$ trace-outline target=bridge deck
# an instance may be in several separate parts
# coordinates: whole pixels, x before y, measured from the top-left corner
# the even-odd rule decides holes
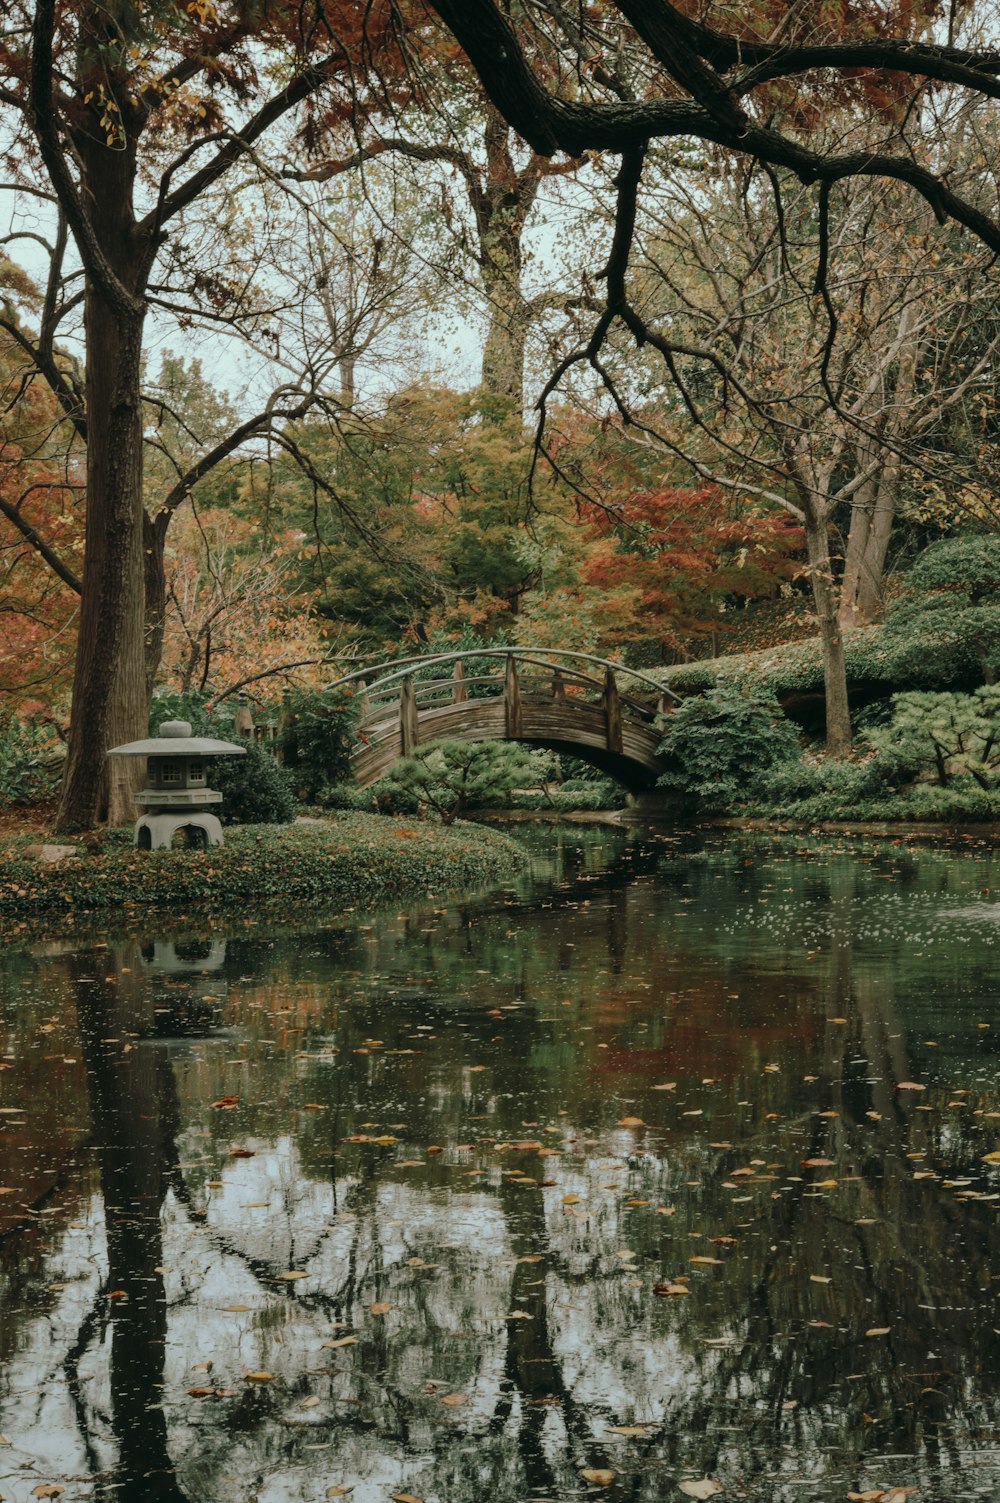
[[[621,751],[609,750],[605,708],[572,698],[556,699],[540,694],[524,693],[520,698],[520,725],[516,740],[580,757],[596,764],[630,788],[637,790],[652,787],[662,766],[655,752],[661,737],[652,725],[625,717],[621,725]],[[507,707],[501,697],[443,704],[419,711],[413,729],[413,746],[424,745],[439,738],[469,741],[507,738]],[[399,713],[380,712],[377,719],[362,723],[363,747],[354,755],[353,768],[359,786],[368,786],[384,775],[403,752]]]

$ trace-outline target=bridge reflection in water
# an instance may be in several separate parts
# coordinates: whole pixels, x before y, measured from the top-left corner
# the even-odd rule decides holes
[[[513,740],[578,757],[598,767],[636,793],[653,787],[663,766],[656,751],[661,737],[655,726],[656,716],[667,711],[676,698],[648,675],[600,657],[568,650],[496,648],[421,656],[370,666],[337,680],[331,687],[361,685],[360,747],[352,762],[357,783],[364,788],[381,778],[398,759],[412,754],[420,746],[436,740]],[[628,680],[628,693],[619,689],[619,677]]]

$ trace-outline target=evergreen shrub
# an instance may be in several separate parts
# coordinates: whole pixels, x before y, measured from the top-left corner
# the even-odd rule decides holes
[[[796,729],[783,714],[773,695],[763,687],[720,680],[712,689],[685,701],[661,721],[665,733],[658,751],[669,760],[667,769],[658,780],[658,786],[680,796],[684,801],[712,810],[727,809],[743,798],[752,786],[758,786],[774,769],[799,758],[800,747]]]

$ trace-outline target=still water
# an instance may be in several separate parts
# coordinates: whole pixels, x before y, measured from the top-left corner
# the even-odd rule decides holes
[[[498,1503],[709,1496],[793,1503],[861,1495],[931,1503],[1000,1497],[1000,1168],[999,859],[979,844],[949,851],[871,844],[565,829],[534,831],[535,876],[516,889],[378,914],[221,927],[4,946],[0,969],[0,1494],[11,1503],[40,1498],[286,1503],[349,1495],[353,1502]]]

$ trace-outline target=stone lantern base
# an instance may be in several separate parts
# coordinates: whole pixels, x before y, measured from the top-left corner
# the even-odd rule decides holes
[[[223,846],[224,842],[222,827],[218,818],[212,813],[188,809],[175,812],[153,812],[142,815],[137,822],[134,835],[134,845],[142,849],[171,849],[174,835],[181,829],[191,829],[203,832],[205,846],[209,848]]]

